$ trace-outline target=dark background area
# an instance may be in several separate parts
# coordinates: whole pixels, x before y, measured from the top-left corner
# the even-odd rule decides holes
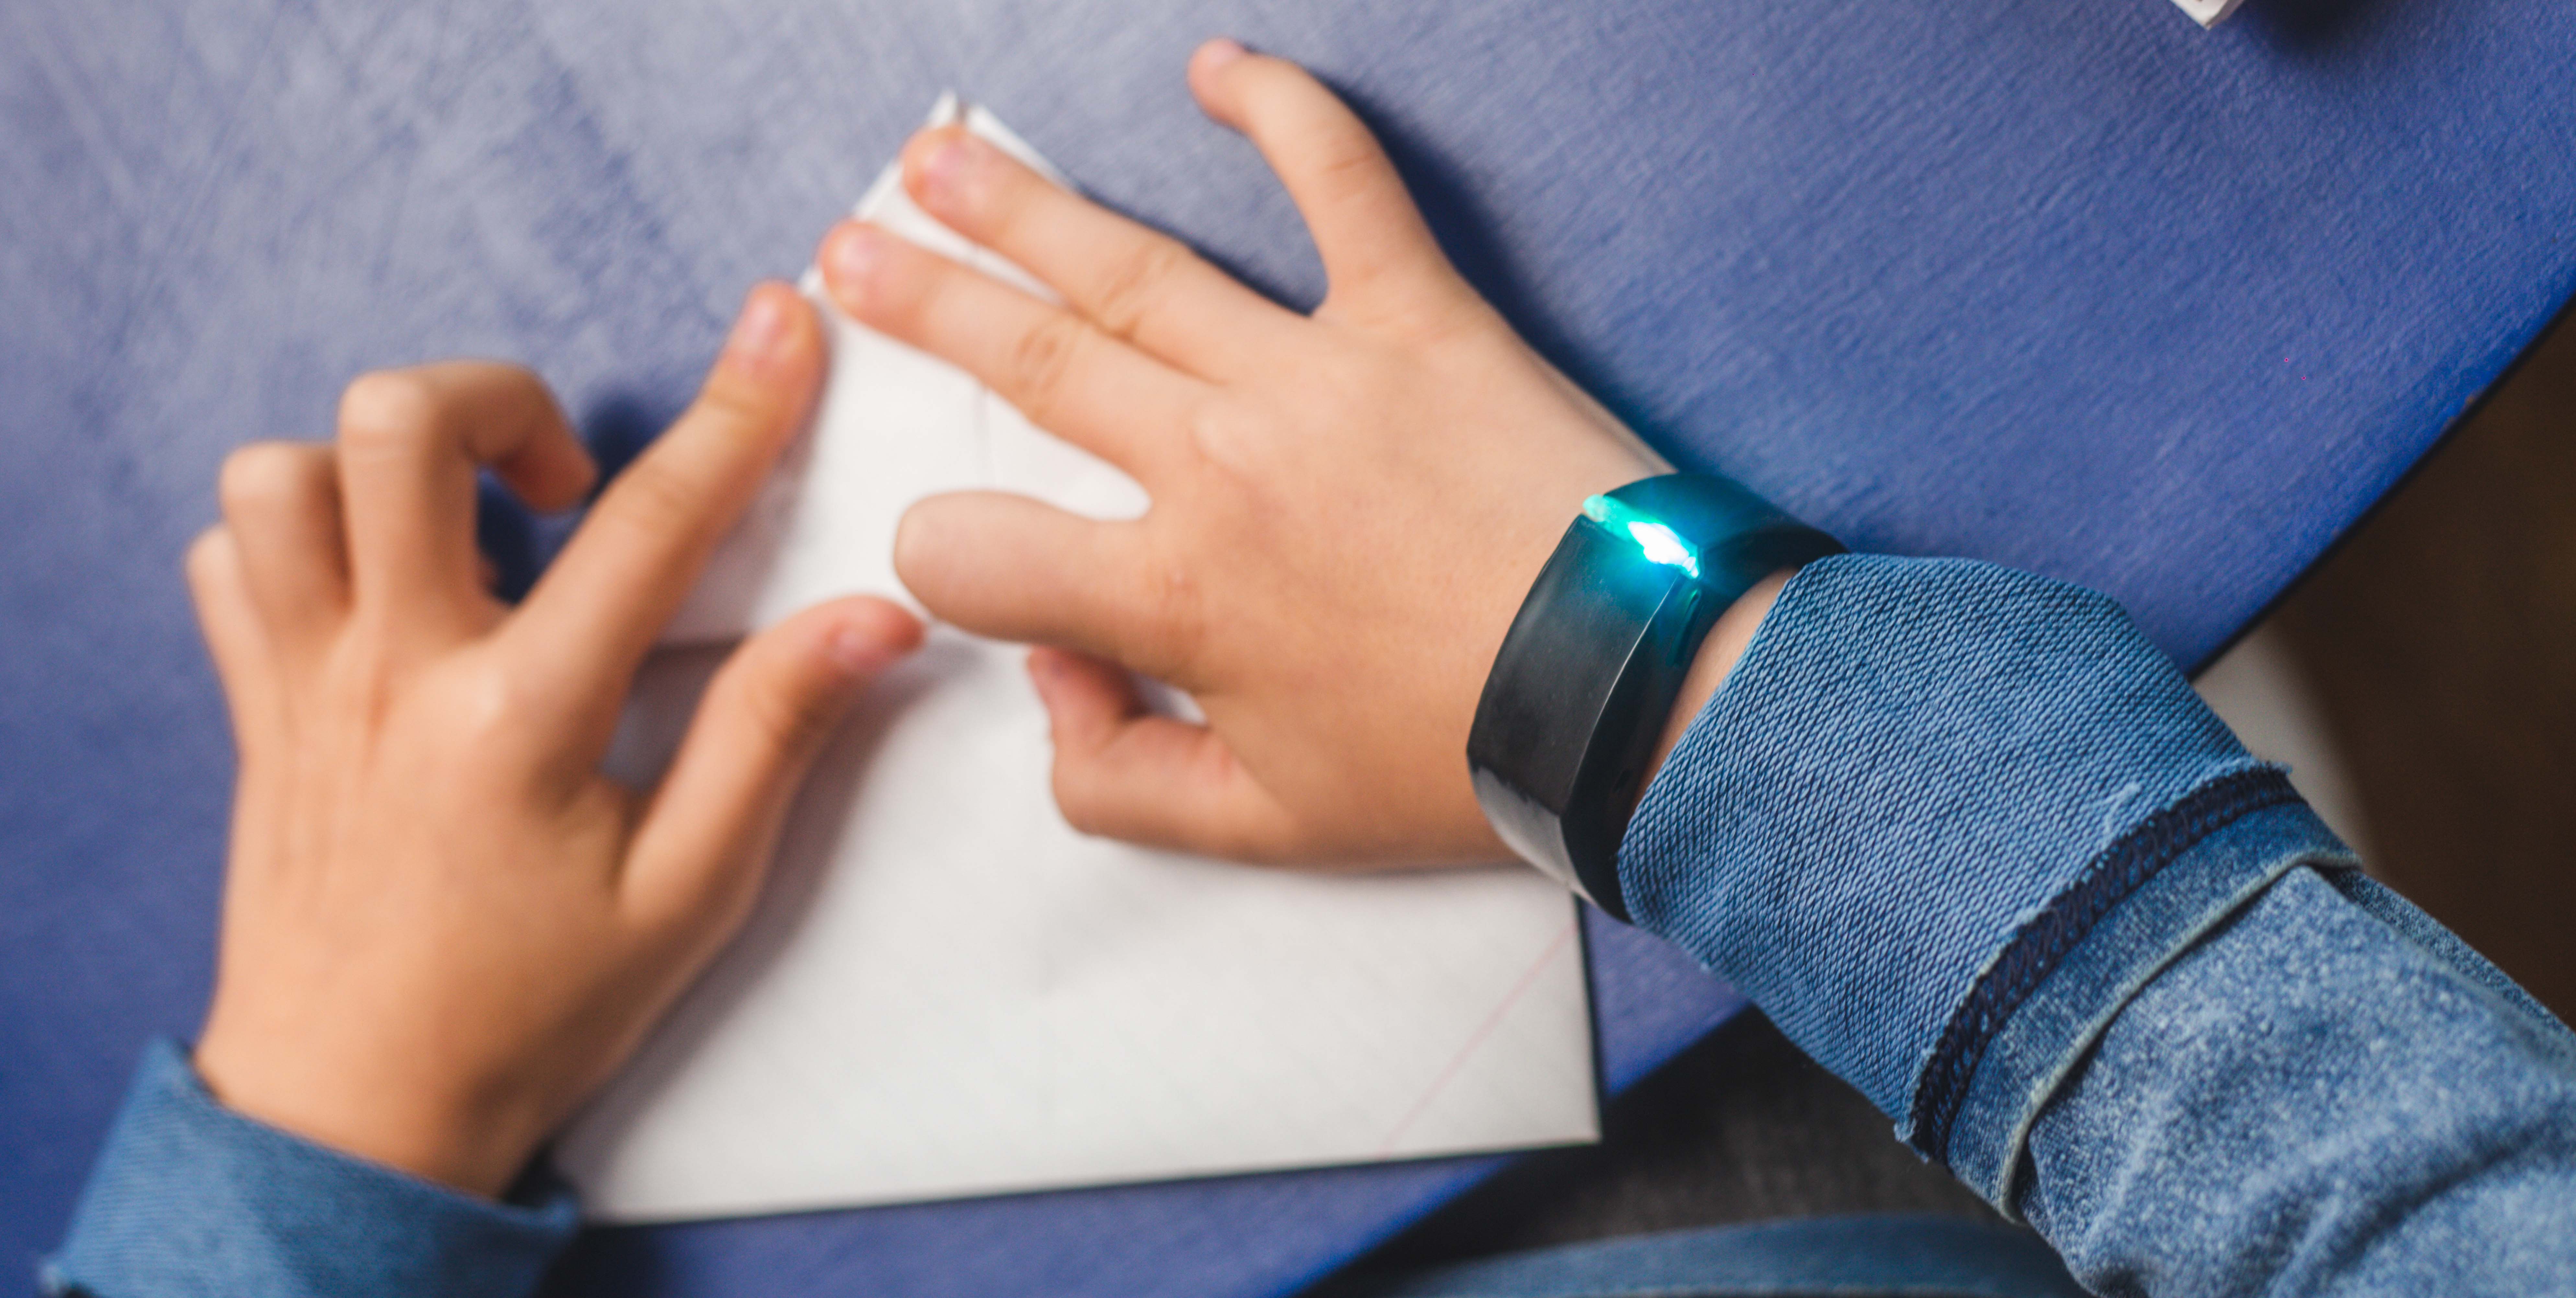
[[[2565,317],[2387,501],[2358,526],[2271,611],[2270,625],[2296,665],[2349,780],[2370,839],[2370,869],[2488,955],[2564,1019],[2576,1011],[2576,856],[2568,847],[2576,821],[2576,327]],[[1757,1014],[1747,1013],[1614,1103],[1600,1145],[1536,1155],[1377,1250],[1330,1289],[1343,1298],[1367,1294],[1381,1279],[1419,1266],[1598,1238],[1781,1217],[1856,1212],[1935,1212],[1994,1218],[1977,1197],[1914,1157],[1865,1098],[1809,1060]]]
[[[2576,813],[2576,327],[2565,317],[2452,436],[2285,599],[2271,619],[2308,682],[2369,827],[2372,872],[2450,926],[2565,1019],[2576,1012],[2576,949],[2568,930],[2576,914],[2576,855],[2569,846]]]

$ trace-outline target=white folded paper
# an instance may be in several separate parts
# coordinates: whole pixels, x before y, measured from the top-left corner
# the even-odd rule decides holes
[[[2243,0],[2176,0],[2177,4],[2191,17],[2205,28],[2214,26],[2232,14]]]
[[[1051,804],[1045,719],[1020,669],[1020,650],[938,628],[922,654],[879,686],[831,745],[791,815],[769,890],[739,940],[560,1143],[556,1156],[598,1220],[627,1221],[734,1215],[1567,1143],[1597,1137],[1590,1025],[1576,911],[1563,890],[1523,867],[1371,877],[1320,877],[1234,866],[1080,837]],[[857,591],[904,598],[891,570],[891,537],[902,508],[930,493],[973,486],[1016,490],[1098,518],[1141,513],[1144,493],[1114,468],[1040,431],[959,370],[859,327],[827,305],[834,365],[816,420],[717,557],[640,681],[611,768],[640,781],[659,771],[725,642],[818,600]],[[1042,294],[1020,270],[940,226],[908,201],[891,166],[858,205],[859,216]],[[986,113],[963,113],[972,130],[1052,175],[1041,160]],[[933,121],[961,115],[943,98]]]

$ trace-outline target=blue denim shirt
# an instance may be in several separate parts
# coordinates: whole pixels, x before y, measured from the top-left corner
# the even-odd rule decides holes
[[[1802,570],[1645,795],[1623,849],[1620,874],[1638,920],[1746,991],[1804,1049],[1869,1095],[1917,1150],[2047,1236],[2085,1286],[2102,1293],[2576,1292],[2576,1037],[2444,929],[2366,877],[2275,769],[2251,758],[2113,603],[2090,592],[1976,563],[1845,555]],[[575,1224],[568,1200],[488,1204],[320,1149],[222,1110],[171,1048],[149,1054],[47,1282],[104,1297],[528,1293]]]

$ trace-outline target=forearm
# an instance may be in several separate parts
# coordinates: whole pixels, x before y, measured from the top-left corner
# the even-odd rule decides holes
[[[2193,1000],[2174,978],[2282,880],[2348,869],[2351,859],[2270,769],[2252,760],[2108,600],[1984,565],[1851,557],[1817,563],[1791,584],[1643,799],[1621,863],[1636,914],[1752,995],[1805,1049],[1870,1094],[1914,1145],[2010,1210],[2030,1195],[2032,1220],[2054,1233],[2071,1219],[2039,1211],[2039,1202],[2100,1204],[2112,1184],[2127,1197],[2084,1220],[2088,1240],[2129,1263],[2211,1239],[2176,1240],[2165,1215],[2189,1200],[2185,1178],[2129,1178],[2118,1164],[2048,1156],[2048,1125],[2082,1088],[2095,1088],[2094,1130],[2066,1148],[2100,1148],[2101,1130],[2196,1161],[2207,1178],[2237,1176],[2279,1151],[2211,1135],[2230,1116],[2156,1107],[2165,1061],[2117,1054],[2107,1044],[2145,988]],[[2254,1097],[2287,1096],[2297,1080],[2258,1056],[2221,1054],[2205,1063]],[[2254,1013],[2295,999],[2257,979],[2199,1007],[2202,1013]],[[2431,1048],[2464,1054],[2484,1048],[2431,1021],[2414,1024]],[[2366,1073],[2379,1059],[2356,1038],[2333,1046]],[[2321,1002],[2313,1028],[2359,1031]],[[2387,1105],[2395,1076],[2351,1098]],[[2232,1254],[2239,1278],[2264,1273],[2259,1256]],[[2564,1083],[2566,1064],[2532,1063]],[[2344,1169],[2372,1187],[2370,1168]]]

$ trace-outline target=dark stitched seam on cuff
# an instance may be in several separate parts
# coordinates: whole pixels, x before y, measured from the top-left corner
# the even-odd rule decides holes
[[[2157,872],[2214,832],[2254,812],[2299,800],[2280,767],[2247,768],[2213,780],[2134,826],[2099,854],[2074,884],[2024,924],[1947,1022],[1915,1095],[1910,1141],[1927,1157],[1946,1168],[1951,1127],[1989,1041],[2103,917]]]

